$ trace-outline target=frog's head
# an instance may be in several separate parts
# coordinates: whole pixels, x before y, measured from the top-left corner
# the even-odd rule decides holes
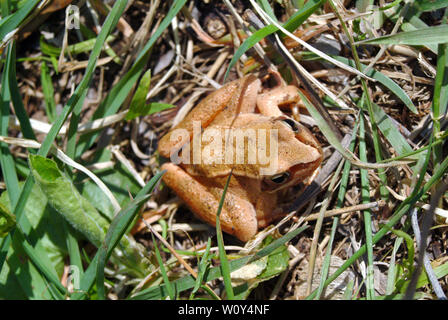
[[[274,192],[300,183],[309,184],[314,177],[323,159],[323,154],[320,146],[313,134],[305,127],[293,119],[286,116],[282,116],[273,119],[273,128],[277,129],[277,149],[278,158],[271,157],[271,163],[269,163],[269,170],[265,170],[265,174],[263,174],[262,189],[268,192]]]

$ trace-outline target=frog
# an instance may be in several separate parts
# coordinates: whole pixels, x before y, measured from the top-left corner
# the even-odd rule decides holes
[[[263,85],[268,81],[251,74],[230,82],[205,97],[187,114],[183,120],[169,130],[158,142],[158,154],[171,160],[161,165],[161,170],[165,170],[162,180],[187,206],[198,218],[213,226],[216,226],[216,217],[224,188],[227,187],[219,218],[222,231],[234,236],[245,243],[253,238],[259,230],[268,226],[284,213],[280,204],[286,189],[299,185],[305,187],[311,183],[319,171],[323,158],[321,145],[311,131],[294,118],[282,111],[286,107],[297,105],[301,100],[298,87],[291,85],[287,85],[278,73],[272,72],[266,77],[274,79],[275,84],[271,86]]]

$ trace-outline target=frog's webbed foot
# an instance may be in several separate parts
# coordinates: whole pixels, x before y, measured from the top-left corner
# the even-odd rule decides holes
[[[165,163],[161,168],[166,171],[163,180],[187,205],[199,218],[212,225],[216,225],[216,214],[218,210],[220,198],[222,191],[219,195],[211,192],[211,189],[215,186],[209,186],[203,181],[200,182],[191,176],[180,167],[171,163]],[[250,202],[239,197],[229,192],[227,192],[221,213],[220,218],[222,230],[227,233],[234,235],[239,239],[246,242],[258,232],[258,224],[254,207]]]

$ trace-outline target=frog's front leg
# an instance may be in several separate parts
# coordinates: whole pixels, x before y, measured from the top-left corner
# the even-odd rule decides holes
[[[163,180],[187,205],[199,218],[212,225],[216,224],[216,214],[218,210],[220,198],[222,195],[222,188],[218,187],[206,178],[196,177],[191,176],[180,167],[172,163],[165,163],[161,168],[166,171]],[[242,241],[247,241],[257,233],[258,225],[256,214],[254,207],[250,202],[241,198],[230,192],[227,192],[220,217],[221,225],[224,232],[234,235]]]
[[[258,95],[257,100],[257,107],[261,114],[268,116],[277,117],[284,116],[283,112],[280,110],[279,106],[285,104],[294,104],[300,102],[300,96],[298,93],[298,88],[289,84],[288,86],[278,86],[273,89]]]

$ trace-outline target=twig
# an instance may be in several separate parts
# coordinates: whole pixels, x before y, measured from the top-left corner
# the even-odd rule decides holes
[[[361,204],[346,207],[337,209],[329,210],[325,212],[324,218],[332,217],[337,215],[341,215],[345,213],[349,213],[364,210],[377,208],[382,206],[386,203],[384,200],[381,200],[377,201]],[[306,217],[304,221],[310,221],[317,220],[319,215],[319,213],[313,213]]]
[[[435,190],[436,190],[431,199],[431,204],[430,209],[423,218],[422,223],[421,233],[419,232],[417,222],[411,221],[413,222],[412,226],[417,228],[414,230],[418,246],[419,252],[417,264],[410,283],[406,291],[405,297],[404,299],[408,300],[413,299],[415,292],[417,284],[418,279],[422,269],[422,266],[425,262],[425,256],[427,245],[427,240],[435,211],[441,198],[448,189],[448,184],[443,180]],[[430,274],[432,270],[429,264],[430,272],[427,271],[428,276],[439,299],[443,299],[446,300],[446,297],[443,293],[443,296],[439,295],[441,293],[436,291],[439,284],[438,283],[437,278],[433,275],[437,284],[433,283],[430,277]],[[415,216],[415,220],[417,219]]]
[[[431,283],[435,293],[440,300],[446,300],[447,298],[443,291],[442,287],[440,285],[432,267],[426,250],[424,250],[423,253],[423,264],[425,268],[428,278]],[[421,234],[420,229],[418,223],[417,213],[417,209],[413,208],[411,212],[411,219],[412,227],[414,232],[419,253],[422,251],[420,248],[421,242]]]
[[[432,285],[437,296],[441,300],[446,300],[447,298],[443,291],[442,287],[440,285],[432,267],[426,250],[424,252],[423,262],[428,278]],[[411,214],[411,220],[412,226],[415,236],[419,252],[420,252],[420,248],[421,236],[419,225],[418,226],[417,209],[413,208]]]

